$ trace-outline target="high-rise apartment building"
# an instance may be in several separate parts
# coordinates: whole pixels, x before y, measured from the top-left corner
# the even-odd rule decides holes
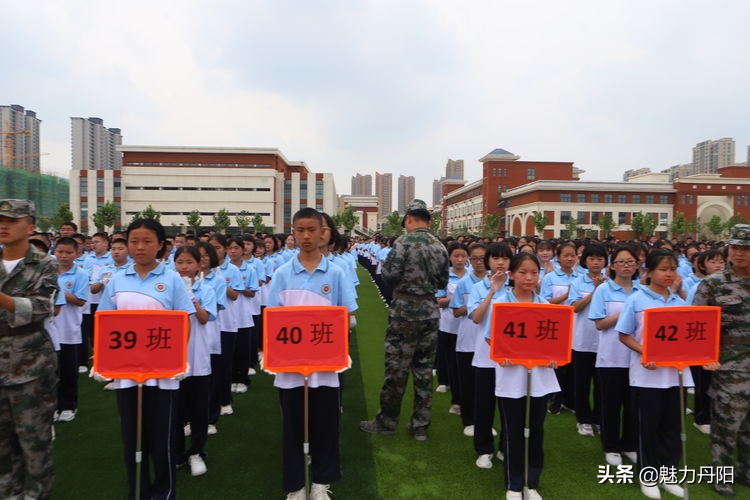
[[[378,199],[378,213],[379,217],[387,216],[392,213],[392,190],[393,186],[391,173],[381,174],[376,171],[376,195]]]
[[[731,138],[722,138],[717,140],[709,140],[698,143],[693,149],[693,173],[697,174],[708,173],[717,173],[718,169],[734,164],[735,158],[735,141]]]
[[[400,175],[398,181],[398,211],[400,214],[404,214],[408,205],[415,197],[415,176],[408,176]]]
[[[435,206],[439,205],[442,201],[442,184],[446,177],[441,177],[441,178],[433,180],[432,193],[432,205]]]
[[[446,172],[445,177],[448,179],[458,179],[463,180],[464,176],[464,160],[456,160],[448,159],[446,166]]]
[[[122,144],[122,136],[120,128],[106,128],[101,118],[92,117],[88,118],[71,117],[72,141],[72,168],[79,170],[122,170],[122,154],[115,149]]]
[[[362,175],[358,173],[354,176],[352,176],[351,185],[351,196],[372,196],[372,176],[368,174],[366,175]]]
[[[8,168],[22,170],[32,173],[40,173],[40,126],[41,120],[36,117],[36,113],[31,110],[26,110],[23,106],[15,105],[0,105],[0,156],[0,164]]]

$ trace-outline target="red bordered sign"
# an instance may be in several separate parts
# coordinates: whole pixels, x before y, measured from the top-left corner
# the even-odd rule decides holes
[[[574,310],[573,306],[529,303],[493,303],[490,346],[490,358],[499,363],[509,359],[512,363],[531,368],[535,366],[546,366],[550,361],[554,361],[560,366],[570,363],[571,355]]]
[[[348,346],[349,315],[348,308],[341,306],[285,306],[281,307],[268,307],[264,310],[263,353],[263,369],[271,373],[294,372],[307,376],[314,372],[329,371],[340,371],[349,367]]]
[[[189,326],[187,311],[131,310],[96,311],[94,327],[94,353],[93,370],[104,377],[115,379],[132,379],[139,383],[151,378],[169,378],[185,372],[187,368],[187,346]]]
[[[689,366],[706,364],[718,361],[721,317],[721,308],[713,306],[682,306],[653,308],[644,311],[644,318],[642,363],[654,362],[657,366],[674,367],[681,370]]]

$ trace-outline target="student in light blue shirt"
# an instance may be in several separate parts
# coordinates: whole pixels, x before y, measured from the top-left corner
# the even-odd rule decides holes
[[[272,280],[268,307],[301,305],[346,306],[352,314],[358,307],[349,293],[344,272],[322,256],[319,247],[324,235],[322,214],[311,208],[303,208],[295,214],[292,222],[294,234],[300,248],[299,254],[276,270]],[[309,377],[309,427],[312,480],[311,497],[327,495],[331,483],[339,479],[341,475],[339,448],[340,421],[339,378],[336,372],[316,372]],[[283,435],[282,455],[283,461],[283,487],[286,492],[305,499],[305,457],[303,452],[304,382],[302,375],[291,373],[278,373],[273,384],[280,389]]]
[[[181,310],[194,315],[195,308],[179,275],[158,262],[164,251],[165,231],[160,223],[151,219],[137,219],[130,224],[127,231],[128,249],[134,260],[134,264],[115,274],[102,294],[99,310]],[[141,467],[141,493],[143,498],[170,500],[175,498],[176,468],[173,442],[176,401],[180,381],[173,379],[149,379],[144,382],[142,412],[144,451]],[[136,464],[135,460],[137,407],[137,384],[134,380],[120,379],[115,382],[123,448],[128,480],[128,496],[133,499],[135,492]],[[152,466],[154,471],[153,481],[150,473]]]

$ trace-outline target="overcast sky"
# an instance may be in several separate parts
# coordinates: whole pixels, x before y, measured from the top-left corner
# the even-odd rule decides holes
[[[19,1],[1,0],[0,60],[4,69],[0,85],[1,104],[19,104],[36,111],[42,122],[42,168],[65,176],[70,168],[70,116],[99,116],[107,126],[121,128],[127,145],[278,147],[289,160],[305,161],[313,172],[334,172],[338,194],[349,193],[352,173],[389,172],[416,176],[417,196],[431,202],[432,179],[442,176],[448,158],[465,160],[467,180],[480,177],[479,158],[498,146],[529,160],[570,161],[585,171],[582,180],[620,180],[625,169],[647,167],[657,170],[691,161],[691,147],[702,140],[732,137],[737,141],[737,162],[745,162],[750,136],[749,2],[743,0],[511,1],[235,1]]]

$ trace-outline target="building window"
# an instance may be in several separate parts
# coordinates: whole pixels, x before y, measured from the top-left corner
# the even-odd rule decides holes
[[[308,197],[307,180],[301,180],[300,183],[300,202],[304,201],[306,202]]]
[[[291,199],[291,180],[285,180],[284,183],[284,198],[287,199]]]
[[[577,213],[577,223],[580,224],[585,224],[586,222],[586,212],[580,211],[578,212]]]
[[[661,204],[667,204],[669,203],[667,195],[660,195],[659,202]]]
[[[88,184],[87,177],[80,177],[80,187],[81,195],[86,196],[87,194],[88,188]]]
[[[578,203],[585,203],[585,194],[579,193],[576,197]]]
[[[599,220],[600,214],[599,212],[592,212],[591,217],[591,224],[598,224]]]
[[[113,192],[113,196],[116,197],[120,197],[121,195],[121,181],[119,178],[115,178],[114,181]]]
[[[571,217],[571,212],[569,211],[561,211],[560,214],[560,221],[562,224],[566,224],[570,221]]]
[[[323,199],[324,195],[324,184],[322,180],[316,180],[316,199]]]
[[[627,196],[623,194],[619,194],[621,195],[618,195],[618,203],[623,204],[627,203]]]
[[[609,204],[613,203],[613,195],[611,194],[605,194],[604,197],[604,203],[608,203]]]
[[[645,200],[646,200],[646,204],[653,204],[654,202],[654,196],[652,195],[646,195]]]
[[[561,193],[560,196],[560,201],[566,203],[570,203],[571,201],[571,194],[569,193]]]
[[[97,197],[103,197],[104,195],[104,178],[99,177],[98,179],[97,177],[97,182],[96,193]]]
[[[599,203],[599,194],[591,194],[591,203]]]
[[[632,195],[632,203],[635,204],[639,204],[641,203],[640,199],[640,195],[634,195],[636,194]]]
[[[535,180],[536,178],[536,169],[534,168],[530,168],[528,169],[527,170],[527,180]]]
[[[626,224],[627,217],[627,213],[625,212],[619,212],[618,215],[618,224],[620,225],[622,225]]]
[[[668,219],[668,213],[659,213],[659,225],[662,226],[666,226],[669,224]]]

